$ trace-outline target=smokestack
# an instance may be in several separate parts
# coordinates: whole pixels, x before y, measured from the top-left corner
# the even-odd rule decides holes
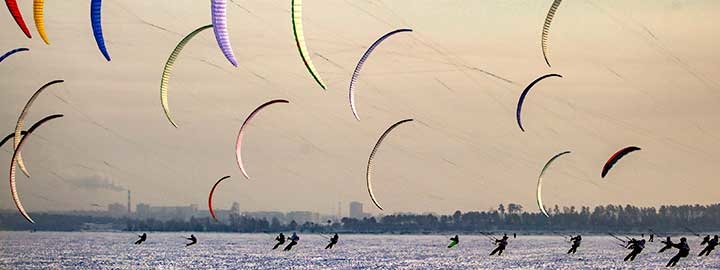
[[[127,204],[127,208],[128,214],[131,214],[131,192],[128,188]]]

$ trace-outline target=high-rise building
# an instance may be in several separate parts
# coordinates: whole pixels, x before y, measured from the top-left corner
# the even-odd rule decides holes
[[[354,201],[349,203],[349,217],[359,219],[363,218],[367,216],[367,214],[363,212],[363,204],[359,202]]]

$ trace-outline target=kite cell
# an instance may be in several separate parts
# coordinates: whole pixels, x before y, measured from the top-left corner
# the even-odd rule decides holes
[[[227,18],[226,14],[227,0],[211,0],[211,19],[216,40],[221,50],[230,63],[237,68],[237,62],[234,55],[230,41],[227,28]]]
[[[32,37],[25,23],[21,13],[20,11],[16,0],[5,0],[6,5],[12,16],[25,35],[29,38],[33,38]]]
[[[551,24],[557,10],[562,1],[563,0],[554,0],[546,16],[542,31],[541,38],[541,46],[544,59],[549,68],[551,66],[548,59],[548,37]]]
[[[101,16],[102,0],[91,0],[90,13],[91,24],[94,37],[98,47],[101,52],[107,61],[111,60],[105,44],[102,27],[101,20]]]
[[[629,146],[618,151],[609,158],[605,164],[602,169],[601,177],[604,178],[618,161],[625,156],[630,153],[636,151],[641,150],[641,148],[634,146]]]
[[[276,99],[267,102],[261,105],[251,112],[249,116],[245,120],[241,126],[237,137],[235,149],[236,155],[236,160],[239,167],[242,173],[247,180],[249,177],[246,171],[242,158],[242,146],[243,138],[246,126],[248,125],[250,121],[254,118],[256,114],[265,108],[273,104],[280,103],[289,103],[289,100],[280,99]]]
[[[516,117],[517,123],[519,127],[523,133],[525,131],[522,124],[521,119],[521,112],[526,96],[533,86],[542,80],[551,77],[558,77],[562,78],[562,76],[558,74],[547,74],[538,78],[531,83],[525,88],[521,94],[520,98],[519,98],[516,110]]]
[[[367,165],[366,173],[367,187],[370,197],[372,201],[378,209],[383,210],[382,206],[380,205],[375,196],[372,187],[373,160],[377,151],[385,138],[390,132],[401,124],[413,121],[413,119],[404,119],[394,124],[387,129],[380,137],[376,143],[369,157]]]
[[[0,63],[5,59],[10,56],[16,53],[22,52],[25,51],[29,51],[29,49],[27,48],[15,48],[17,49],[13,49],[7,52],[1,56],[0,57]]]
[[[360,71],[365,62],[370,55],[383,41],[392,36],[398,33],[405,32],[412,32],[412,29],[397,29],[386,34],[381,37],[377,40],[367,49],[358,62],[352,75],[349,87],[349,100],[352,112],[355,118],[359,121],[359,116],[357,112],[355,103],[354,98],[354,92],[355,84],[359,76]]]
[[[33,12],[36,28],[42,39],[45,43],[49,45],[50,44],[47,36],[45,31],[44,16],[44,0],[34,0],[33,3]]]
[[[212,188],[209,194],[208,203],[209,211],[212,217],[216,222],[217,220],[217,219],[214,212],[212,202],[213,195],[218,185],[224,180],[228,178],[230,178],[230,176],[224,176],[215,183]]]
[[[178,56],[186,44],[195,36],[204,30],[213,26],[211,25],[205,25],[193,31],[182,39],[176,46],[170,55],[163,69],[160,88],[161,104],[164,111],[165,115],[172,125],[177,128],[178,127],[174,120],[172,119],[168,103],[168,85],[172,70],[175,62]]]
[[[19,144],[21,140],[21,133],[24,123],[24,119],[26,116],[33,103],[42,92],[47,88],[52,85],[64,82],[64,80],[54,80],[49,82],[44,85],[33,94],[26,104],[17,120],[13,142],[14,142],[14,148],[17,149]],[[30,174],[25,165],[20,151],[17,151],[17,161],[18,165],[26,176],[30,178]]]
[[[291,8],[293,32],[297,47],[303,62],[308,71],[314,79],[320,86],[322,89],[326,89],[326,86],[320,77],[311,59],[310,59],[305,41],[303,26],[302,21],[302,0],[292,0],[292,8]]]
[[[544,206],[542,198],[542,184],[543,176],[545,172],[554,160],[558,158],[563,155],[571,153],[571,151],[566,151],[559,153],[554,156],[550,159],[547,162],[542,169],[538,178],[537,190],[536,197],[538,206],[542,213],[547,217],[549,217],[549,215]]]
[[[19,145],[15,150],[11,159],[9,180],[10,184],[10,189],[13,201],[15,204],[18,210],[25,219],[34,224],[35,222],[29,215],[24,208],[21,202],[19,195],[17,191],[16,182],[16,163],[18,155],[30,136],[35,130],[37,128],[49,121],[58,118],[63,117],[63,114],[56,114],[45,117],[32,126],[32,128],[28,130],[26,135],[21,139]]]

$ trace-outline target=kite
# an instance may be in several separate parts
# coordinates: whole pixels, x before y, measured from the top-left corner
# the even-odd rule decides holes
[[[368,160],[366,173],[367,187],[370,197],[375,206],[381,210],[384,210],[376,199],[372,187],[372,178],[373,164],[373,160],[378,149],[381,144],[387,135],[394,129],[400,125],[404,123],[413,121],[413,119],[404,119],[390,126],[380,137],[376,143],[370,155]]]
[[[9,180],[10,182],[10,189],[13,201],[21,214],[25,219],[34,224],[35,222],[29,215],[24,208],[21,202],[19,195],[17,191],[16,182],[16,163],[18,155],[29,137],[35,130],[37,128],[49,121],[58,118],[63,117],[63,114],[56,114],[45,117],[32,126],[32,128],[28,130],[26,135],[22,139],[17,147],[14,152],[11,160]]]
[[[109,54],[105,45],[101,21],[101,16],[102,0],[91,0],[90,12],[91,24],[94,37],[98,47],[101,52],[107,61],[111,61]]]
[[[548,37],[551,23],[560,4],[562,0],[554,0],[547,14],[543,27],[541,37],[541,44],[543,56],[546,63],[550,68],[551,66],[547,58],[548,54]]]
[[[258,112],[270,105],[277,103],[289,103],[289,100],[280,99],[276,99],[267,102],[261,105],[251,112],[248,116],[244,121],[239,130],[236,142],[235,150],[236,154],[236,160],[239,167],[242,173],[247,180],[249,177],[244,166],[242,158],[242,141],[245,128],[248,124],[255,116]]]
[[[563,155],[571,153],[571,151],[565,151],[558,154],[557,154],[551,158],[547,162],[542,169],[538,178],[537,190],[536,197],[538,206],[543,214],[547,217],[549,217],[549,215],[544,206],[542,199],[542,178],[545,172],[554,160],[558,158]]]
[[[605,164],[602,169],[601,177],[604,178],[616,163],[622,158],[626,155],[632,152],[639,150],[641,150],[641,148],[634,146],[629,146],[618,151],[609,158]]]
[[[297,47],[303,62],[308,71],[314,79],[320,86],[322,89],[326,89],[326,86],[320,77],[311,59],[310,59],[305,41],[302,20],[302,0],[292,0],[292,10],[291,8],[292,20],[293,32]]]
[[[216,222],[217,220],[217,219],[214,212],[212,204],[212,200],[214,192],[218,185],[224,180],[228,178],[230,178],[230,176],[224,176],[215,183],[212,188],[209,194],[208,203],[209,211],[212,217]]]
[[[547,74],[538,78],[531,83],[525,88],[521,94],[520,98],[519,98],[516,110],[516,119],[519,127],[523,132],[525,131],[522,124],[521,119],[521,114],[522,106],[524,103],[525,97],[532,87],[540,81],[547,78],[552,77],[558,77],[562,78],[562,76],[558,74]]]
[[[228,33],[227,26],[227,19],[226,12],[227,0],[211,0],[211,19],[214,32],[217,42],[221,50],[225,56],[232,65],[236,67],[238,65],[233,52]]]
[[[32,38],[31,34],[26,25],[20,11],[16,0],[5,0],[6,4],[6,5],[12,16],[25,35],[29,38]]]
[[[17,48],[12,50],[11,50],[7,52],[1,56],[0,57],[0,62],[1,62],[8,57],[16,53],[25,51],[29,51],[29,49],[27,48]]]
[[[160,86],[161,102],[162,107],[167,118],[174,127],[178,127],[174,120],[172,119],[168,103],[168,85],[170,76],[175,62],[179,54],[187,43],[195,36],[204,30],[213,26],[211,25],[205,25],[193,31],[182,39],[176,46],[170,55],[163,69]]]
[[[367,49],[358,62],[352,75],[349,87],[349,99],[352,112],[355,118],[359,121],[359,116],[356,110],[356,107],[354,99],[354,90],[355,84],[359,76],[359,72],[367,59],[374,50],[386,39],[395,34],[403,32],[412,32],[412,29],[397,29],[386,34],[381,37],[377,40]]]

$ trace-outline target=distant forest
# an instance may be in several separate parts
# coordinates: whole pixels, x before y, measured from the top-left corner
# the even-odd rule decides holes
[[[687,233],[694,231],[720,231],[720,204],[702,205],[662,206],[661,208],[612,205],[580,208],[555,206],[550,212],[550,219],[539,213],[530,213],[523,211],[522,205],[512,204],[505,206],[501,204],[497,210],[479,212],[477,211],[464,212],[457,211],[450,215],[416,214],[397,214],[359,219],[345,218],[329,223],[322,222],[318,224],[312,223],[298,224],[294,221],[284,225],[277,220],[256,219],[240,215],[233,215],[227,220],[216,222],[208,218],[192,218],[188,220],[159,221],[152,219],[141,220],[130,218],[114,218],[36,213],[32,215],[38,224],[31,225],[18,214],[13,212],[0,213],[0,230],[25,230],[76,231],[80,230],[89,223],[104,224],[114,230],[133,231],[190,231],[263,233],[296,231],[305,232],[316,232],[426,234],[443,232],[474,233],[494,231],[542,233],[548,233],[556,231],[569,232],[602,233],[609,231],[647,233],[651,230],[660,234],[676,232]]]

